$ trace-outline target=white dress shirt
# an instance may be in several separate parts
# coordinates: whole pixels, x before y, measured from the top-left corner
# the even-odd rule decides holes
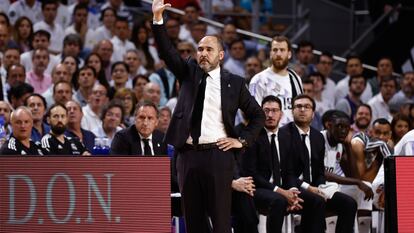
[[[90,107],[89,104],[83,107],[82,108],[83,116],[81,122],[81,128],[85,129],[86,130],[92,131],[93,129],[101,127],[102,123],[102,122],[99,116],[94,113]]]
[[[40,22],[35,23],[33,27],[35,32],[41,29],[46,31],[50,33],[51,37],[50,38],[50,43],[49,50],[54,53],[61,53],[62,51],[63,46],[64,32],[62,27],[58,24],[54,23],[53,27],[49,25],[44,21],[40,21]]]
[[[389,105],[385,102],[381,93],[378,94],[373,97],[373,98],[368,101],[368,105],[371,106],[372,112],[372,122],[379,118],[384,118],[391,122],[392,118],[392,114],[391,116]]]
[[[117,36],[114,36],[111,40],[111,42],[113,45],[114,50],[112,55],[111,60],[113,63],[119,61],[123,61],[123,57],[125,53],[129,50],[134,49],[136,49],[135,45],[130,41],[128,40],[124,41],[120,40]]]

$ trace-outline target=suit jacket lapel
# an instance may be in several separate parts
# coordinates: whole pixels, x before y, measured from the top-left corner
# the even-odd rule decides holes
[[[225,123],[232,122],[227,119],[228,116],[224,113],[226,113],[225,109],[228,109],[228,102],[230,99],[230,94],[231,92],[226,89],[231,88],[230,80],[229,76],[225,73],[223,68],[222,67],[220,71],[220,75],[221,81],[220,79],[221,97],[221,105],[223,121],[224,125]],[[228,127],[227,125],[226,128]]]
[[[142,152],[141,143],[141,139],[135,126],[136,125],[132,125],[131,128],[131,130],[132,138],[136,138],[139,140],[135,143],[132,143],[131,150],[132,153],[135,154],[140,155],[144,154]]]

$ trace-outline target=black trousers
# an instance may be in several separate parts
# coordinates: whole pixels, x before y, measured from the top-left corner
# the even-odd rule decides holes
[[[210,149],[206,150],[180,150],[177,160],[178,181],[182,198],[182,207],[186,224],[187,233],[206,233],[210,232],[209,216],[211,219],[213,233],[231,233],[231,185],[233,174],[233,168],[235,164],[234,153],[230,151],[224,152],[218,149]]]
[[[338,218],[335,231],[337,233],[342,233],[353,232],[354,222],[357,209],[357,204],[355,200],[351,197],[345,194],[340,192],[336,192],[330,200],[328,198],[326,208],[332,211],[337,214]]]
[[[305,201],[302,204],[304,210],[301,211],[302,215],[300,228],[302,233],[325,233],[325,215],[326,203],[325,199],[318,195],[303,189],[300,189],[299,197]]]
[[[287,214],[286,210],[288,206],[288,203],[285,197],[280,194],[268,189],[257,188],[255,193],[254,200],[256,205],[260,212],[264,212],[267,216],[266,226],[267,232],[277,233],[281,232],[285,215]]]
[[[233,189],[232,196],[232,207],[233,223],[234,233],[258,233],[257,225],[259,221],[258,218],[255,205],[252,197],[246,193],[242,192],[234,191]]]

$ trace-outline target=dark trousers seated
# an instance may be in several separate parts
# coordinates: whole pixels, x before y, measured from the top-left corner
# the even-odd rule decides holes
[[[217,149],[197,150],[181,150],[178,155],[177,162],[178,180],[182,197],[182,204],[186,225],[187,233],[209,233],[210,229],[208,217],[211,218],[213,233],[231,233],[231,184],[233,175],[234,159],[234,154],[230,151],[224,152],[216,148]]]
[[[288,205],[288,203],[285,197],[280,194],[268,189],[257,188],[254,197],[254,201],[256,206],[260,213],[266,214],[267,216],[266,226],[267,232],[276,233],[281,232],[283,224],[284,216],[288,213],[286,212]]]
[[[258,233],[257,225],[258,223],[258,217],[256,211],[255,205],[252,197],[247,194],[243,192],[233,191],[232,198],[232,205],[233,225],[234,233]]]
[[[327,199],[327,204],[326,206],[327,210],[334,212],[338,216],[335,233],[349,233],[353,232],[354,221],[357,209],[357,204],[355,200],[351,197],[345,194],[340,192],[336,192],[331,199]]]

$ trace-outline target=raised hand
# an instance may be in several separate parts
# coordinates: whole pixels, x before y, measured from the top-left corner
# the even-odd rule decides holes
[[[162,18],[163,11],[164,11],[166,7],[171,7],[171,5],[170,3],[164,4],[164,0],[153,0],[152,8],[153,16],[153,20],[156,21],[160,21]]]

